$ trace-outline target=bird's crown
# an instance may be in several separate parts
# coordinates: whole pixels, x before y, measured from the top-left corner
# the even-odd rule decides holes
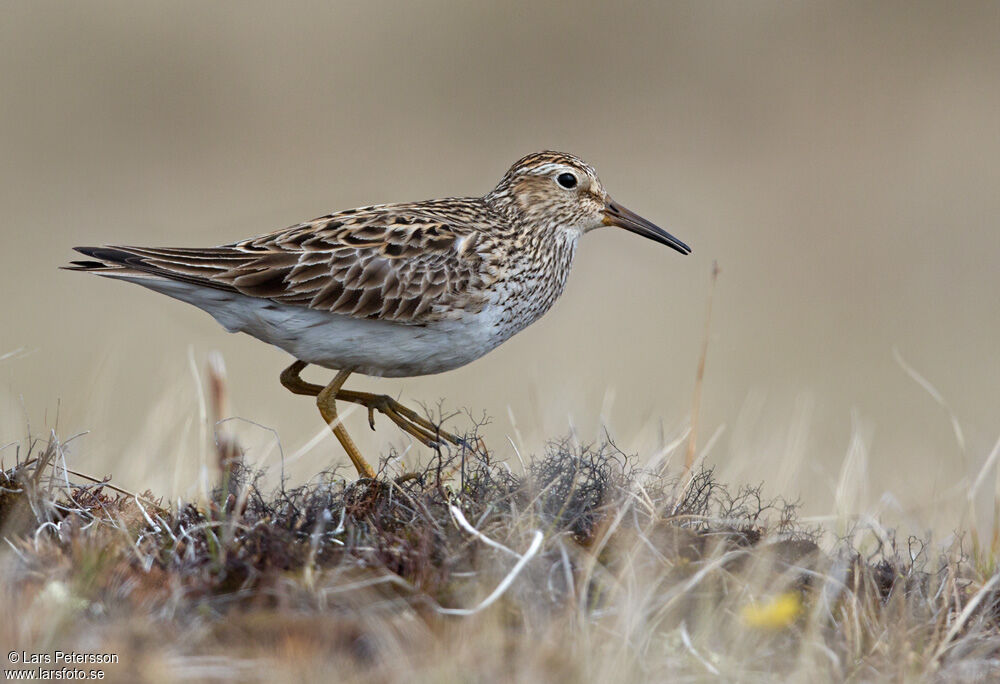
[[[594,168],[575,155],[554,151],[542,151],[527,155],[513,164],[507,172],[506,176],[518,176],[527,174],[536,175],[546,175],[562,167],[568,167],[588,176],[597,177]]]

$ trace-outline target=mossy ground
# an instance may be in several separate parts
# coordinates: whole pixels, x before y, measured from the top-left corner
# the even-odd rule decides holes
[[[796,681],[984,681],[1000,676],[1000,586],[956,547],[936,550],[916,539],[896,540],[891,531],[856,528],[840,538],[798,521],[795,504],[764,498],[761,486],[728,488],[707,469],[688,475],[644,470],[612,444],[581,446],[562,440],[515,472],[479,445],[435,454],[418,473],[355,482],[328,471],[303,485],[264,491],[260,474],[229,460],[209,501],[167,505],[150,492],[134,496],[65,472],[56,438],[29,444],[0,475],[0,529],[6,543],[0,559],[6,620],[0,624],[0,642],[22,651],[71,650],[118,653],[120,663],[102,666],[109,679],[130,681],[217,680],[297,681],[335,674],[340,681]]]

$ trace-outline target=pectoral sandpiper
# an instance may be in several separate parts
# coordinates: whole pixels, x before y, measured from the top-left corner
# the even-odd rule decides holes
[[[480,197],[370,206],[333,213],[280,231],[213,248],[168,248],[118,246],[74,248],[93,260],[75,261],[68,268],[134,282],[206,310],[230,332],[243,332],[287,351],[297,360],[281,374],[281,383],[292,392],[317,397],[317,406],[362,477],[376,476],[337,417],[336,400],[358,403],[368,409],[370,423],[377,410],[425,445],[461,441],[387,396],[342,389],[350,373],[392,377],[418,376],[451,370],[479,358],[542,316],[562,293],[580,236],[600,226],[618,226],[688,254],[691,248],[660,228],[611,200],[592,167],[573,155],[548,151],[524,156],[509,169],[494,190]],[[299,373],[310,363],[339,371],[326,387],[302,381]]]

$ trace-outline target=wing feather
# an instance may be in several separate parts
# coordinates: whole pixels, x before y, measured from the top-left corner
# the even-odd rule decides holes
[[[276,232],[213,248],[168,248],[121,246],[76,249],[97,262],[75,262],[78,269],[99,271],[111,275],[118,270],[183,281],[318,310],[364,318],[378,318],[411,324],[421,324],[463,311],[473,313],[485,306],[487,286],[495,279],[496,270],[483,246],[496,219],[481,199],[473,198],[434,201],[404,205],[382,205],[332,214]]]

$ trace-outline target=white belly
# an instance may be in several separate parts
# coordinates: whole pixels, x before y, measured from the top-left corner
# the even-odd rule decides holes
[[[349,370],[373,376],[404,377],[439,373],[465,365],[496,347],[506,336],[496,335],[495,317],[489,307],[480,313],[424,326],[416,326],[331,314],[221,290],[195,287],[182,282],[137,277],[123,278],[197,306],[209,313],[230,332],[244,332],[260,340],[281,348],[299,360],[337,370]]]

